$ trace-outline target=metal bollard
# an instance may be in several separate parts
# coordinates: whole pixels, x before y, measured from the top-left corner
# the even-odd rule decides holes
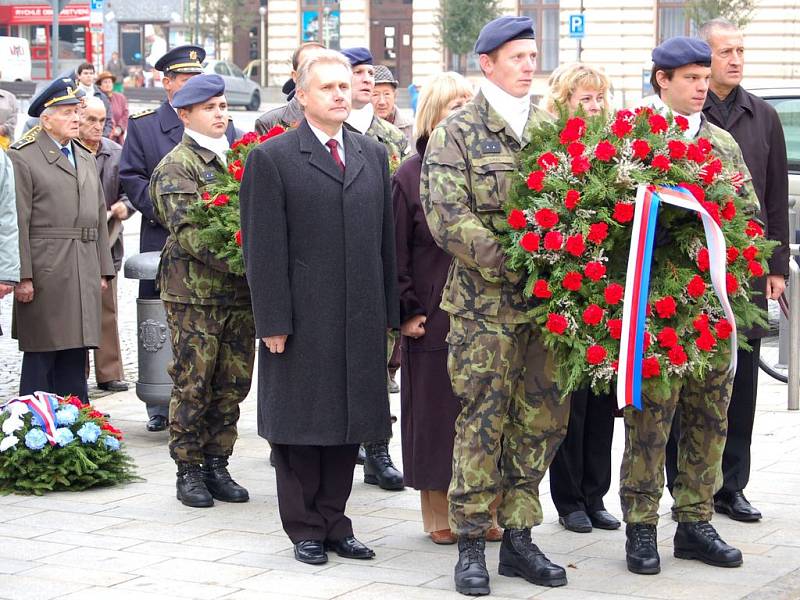
[[[172,350],[163,302],[159,299],[147,299],[137,298],[138,378],[136,385],[136,391],[138,398],[147,404],[168,405],[173,384],[167,370],[168,366],[172,359]],[[124,274],[127,279],[152,280],[156,278],[161,252],[147,252],[132,256],[125,261]]]
[[[791,257],[789,263],[790,270],[789,283],[790,327],[790,352],[788,376],[788,410],[800,410],[800,277],[800,267],[793,257],[800,255],[800,244],[790,244]]]

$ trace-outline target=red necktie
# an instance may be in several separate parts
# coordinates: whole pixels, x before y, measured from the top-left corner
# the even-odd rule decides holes
[[[334,161],[339,168],[343,174],[345,170],[345,166],[342,161],[338,151],[338,144],[336,140],[332,138],[326,142],[326,146],[330,149],[330,153]]]

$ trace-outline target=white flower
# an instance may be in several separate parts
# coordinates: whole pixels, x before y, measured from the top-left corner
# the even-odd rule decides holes
[[[23,427],[24,423],[22,419],[21,415],[12,413],[3,423],[2,428],[3,433],[7,435],[11,435],[15,431]]]
[[[19,441],[17,437],[13,435],[9,435],[3,439],[0,443],[0,452],[3,452],[17,445]]]

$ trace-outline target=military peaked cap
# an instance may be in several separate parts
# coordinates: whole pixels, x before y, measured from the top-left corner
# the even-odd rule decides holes
[[[205,60],[206,54],[205,50],[201,47],[193,45],[183,45],[174,48],[165,54],[158,60],[154,66],[155,69],[162,72],[172,71],[178,73],[203,73],[202,62]]]
[[[528,17],[502,16],[491,21],[482,28],[474,47],[475,54],[484,54],[489,53],[510,41],[517,39],[535,39],[533,20]]]
[[[707,67],[711,65],[711,49],[707,43],[699,39],[681,36],[677,36],[668,39],[652,50],[652,61],[657,66],[666,69],[672,69],[691,64],[699,64]]]
[[[53,80],[42,92],[31,101],[28,111],[28,115],[32,117],[39,117],[44,110],[52,106],[79,104],[84,94],[78,90],[76,83],[72,78],[67,77]]]
[[[219,96],[223,94],[225,90],[225,83],[221,76],[214,74],[200,74],[188,80],[175,94],[171,103],[174,108],[183,108],[205,102],[211,98]]]

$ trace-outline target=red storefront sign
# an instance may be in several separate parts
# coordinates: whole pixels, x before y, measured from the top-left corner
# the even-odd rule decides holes
[[[53,11],[52,6],[44,5],[0,5],[0,24],[9,25],[46,25],[52,23]],[[89,4],[73,4],[65,7],[59,14],[59,23],[67,25],[88,25],[90,18],[90,9]]]

